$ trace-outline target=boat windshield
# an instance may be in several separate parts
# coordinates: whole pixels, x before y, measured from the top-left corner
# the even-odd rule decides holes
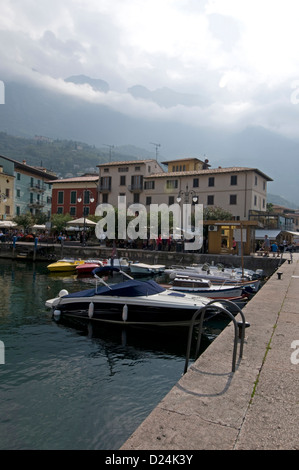
[[[165,291],[165,289],[154,281],[153,280],[145,281],[132,280],[128,280],[117,284],[112,284],[108,287],[106,286],[102,286],[95,288],[77,292],[66,295],[65,298],[86,297],[91,297],[96,295],[115,296],[129,297],[146,296],[157,294]]]

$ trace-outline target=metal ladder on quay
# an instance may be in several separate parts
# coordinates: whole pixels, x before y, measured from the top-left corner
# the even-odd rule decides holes
[[[199,328],[196,346],[195,357],[196,359],[198,357],[203,329],[203,325],[204,319],[207,309],[216,303],[219,304],[219,303],[223,304],[232,305],[237,309],[241,316],[242,320],[241,322],[238,322],[233,314],[223,306],[216,305],[218,310],[217,314],[223,313],[229,317],[233,321],[234,327],[234,342],[232,362],[232,372],[235,372],[236,364],[237,351],[238,341],[240,338],[240,349],[239,356],[241,360],[243,353],[245,334],[245,328],[251,325],[245,321],[245,317],[243,311],[239,306],[228,300],[212,300],[206,305],[197,310],[194,314],[191,320],[189,328],[188,337],[186,356],[184,371],[183,375],[187,372],[190,355],[192,339],[193,332],[196,320],[200,314]]]

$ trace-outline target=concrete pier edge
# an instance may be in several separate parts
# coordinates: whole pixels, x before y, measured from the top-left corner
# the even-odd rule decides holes
[[[287,260],[278,269],[244,309],[245,318],[251,325],[245,331],[245,340],[243,357],[239,359],[239,348],[237,354],[236,372],[231,372],[234,329],[232,322],[197,360],[190,365],[187,372],[170,391],[122,446],[119,450],[292,450],[299,450],[299,444],[299,285],[299,254],[294,254],[292,263]]]

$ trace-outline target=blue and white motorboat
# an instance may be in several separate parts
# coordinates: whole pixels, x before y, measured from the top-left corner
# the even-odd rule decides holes
[[[72,317],[79,319],[87,319],[111,323],[147,325],[181,325],[189,323],[194,313],[206,307],[205,320],[219,313],[223,307],[219,301],[208,307],[211,299],[198,295],[176,292],[164,288],[153,280],[141,281],[133,278],[126,273],[121,271],[117,268],[106,267],[94,269],[93,274],[96,279],[96,287],[73,293],[69,293],[63,289],[56,297],[46,301],[46,307],[51,308],[55,318]],[[128,280],[109,285],[99,277],[112,269],[126,276]]]

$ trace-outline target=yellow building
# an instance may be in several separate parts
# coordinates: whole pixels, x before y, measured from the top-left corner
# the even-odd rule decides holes
[[[0,220],[11,220],[14,216],[13,212],[14,204],[14,176],[6,174],[3,170],[3,166],[0,166]]]
[[[208,250],[209,254],[217,254],[221,253],[226,254],[235,254],[242,255],[241,250],[243,246],[243,255],[249,255],[255,251],[255,229],[258,224],[254,221],[215,221],[212,220],[208,221],[204,221],[204,225],[208,227]],[[234,240],[236,243],[236,247],[234,250]]]

